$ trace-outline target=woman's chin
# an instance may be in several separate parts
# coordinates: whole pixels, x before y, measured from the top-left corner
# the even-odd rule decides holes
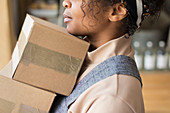
[[[73,30],[67,29],[67,32],[72,35],[76,36],[80,36],[80,33],[77,32]]]
[[[75,32],[69,29],[67,29],[67,32],[70,34],[75,35]]]
[[[82,29],[79,27],[67,26],[67,32],[75,36],[84,36],[86,34],[86,30],[84,29]],[[77,28],[78,28],[78,29],[77,30]]]

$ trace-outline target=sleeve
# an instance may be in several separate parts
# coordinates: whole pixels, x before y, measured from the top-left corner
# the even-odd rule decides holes
[[[102,96],[96,99],[91,105],[87,113],[135,113],[132,109],[128,104],[129,103],[127,103],[119,97],[110,95],[104,95],[106,96]]]

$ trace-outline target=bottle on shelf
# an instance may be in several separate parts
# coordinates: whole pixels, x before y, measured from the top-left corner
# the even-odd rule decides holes
[[[153,42],[151,41],[147,41],[146,43],[146,47],[147,47],[144,53],[144,69],[148,71],[152,71],[155,70],[155,66],[156,58],[155,51],[153,47]]]
[[[135,59],[138,69],[141,70],[143,69],[143,51],[141,49],[141,45],[139,41],[134,41],[133,44],[135,52]]]
[[[163,41],[159,41],[159,46],[157,50],[157,55],[156,64],[156,68],[159,70],[166,70],[168,65],[168,57],[165,47],[165,42]]]
[[[170,49],[168,52],[168,70],[170,70]]]

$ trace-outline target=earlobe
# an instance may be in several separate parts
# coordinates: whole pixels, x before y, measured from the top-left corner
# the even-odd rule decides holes
[[[128,14],[126,8],[120,3],[115,4],[112,8],[110,8],[109,12],[110,10],[109,15],[109,20],[112,22],[120,21],[125,18]]]

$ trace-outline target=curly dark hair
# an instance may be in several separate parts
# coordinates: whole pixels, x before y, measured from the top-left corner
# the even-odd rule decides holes
[[[83,18],[86,16],[90,16],[89,15],[93,18],[91,19],[97,19],[96,16],[96,15],[100,13],[100,9],[99,4],[102,6],[104,11],[109,7],[115,5],[113,4],[119,3],[122,1],[120,0],[90,0],[87,4],[86,0],[82,0],[81,10],[82,10],[84,14]],[[164,2],[166,1],[164,0],[144,0],[144,2],[148,7],[150,16],[159,16],[159,13],[162,7]],[[123,19],[121,23],[124,25],[126,31],[130,36],[134,34],[134,33],[137,29],[138,28],[136,24],[132,18],[130,14],[128,14],[128,16]],[[88,14],[83,10],[87,5],[88,7],[88,12],[87,12]],[[95,11],[94,13],[94,7],[99,9],[98,10],[97,12]],[[82,20],[83,23],[83,19]]]

